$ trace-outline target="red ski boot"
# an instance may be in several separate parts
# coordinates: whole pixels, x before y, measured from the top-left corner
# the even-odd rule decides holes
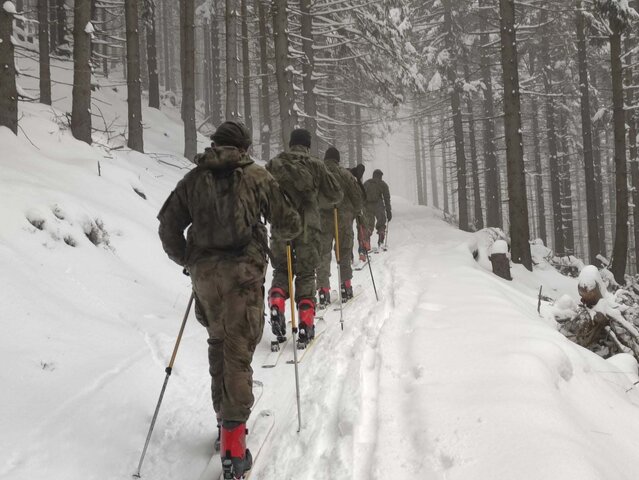
[[[318,296],[319,300],[318,307],[321,310],[325,309],[331,302],[330,295],[330,288],[325,287],[321,287],[318,292]]]
[[[242,422],[230,421],[224,421],[222,427],[221,452],[224,480],[241,479],[252,467],[252,457],[250,452],[246,447],[246,424]]]
[[[299,321],[298,346],[300,348],[305,348],[308,343],[314,338],[315,334],[314,320],[315,314],[315,304],[313,300],[309,299],[303,299],[298,303]]]
[[[341,284],[341,292],[342,302],[344,303],[353,298],[353,290],[351,282],[351,280],[347,280]]]
[[[286,329],[285,308],[285,304],[287,296],[283,289],[275,287],[270,289],[269,294],[269,306],[271,317],[271,325],[273,334],[277,337],[277,341],[280,343],[286,342]]]

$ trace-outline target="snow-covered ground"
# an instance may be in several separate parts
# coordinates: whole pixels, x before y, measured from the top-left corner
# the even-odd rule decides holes
[[[300,365],[303,430],[297,434],[293,367],[282,362],[274,369],[261,369],[271,339],[268,330],[255,355],[255,378],[266,385],[257,410],[272,410],[276,424],[251,478],[256,479],[393,479],[398,478],[492,480],[593,479],[636,480],[639,476],[639,397],[635,362],[606,361],[572,344],[557,332],[544,304],[541,317],[536,311],[539,286],[553,299],[567,293],[577,299],[576,283],[545,267],[530,273],[516,266],[511,283],[493,276],[474,261],[469,246],[473,238],[443,222],[434,210],[413,206],[395,196],[388,252],[373,256],[373,269],[381,300],[376,303],[367,269],[356,273],[354,282],[365,290],[344,311],[345,329],[340,329],[338,311],[326,315],[327,329]],[[167,194],[190,165],[181,157],[182,139],[178,112],[145,111],[147,155],[87,146],[74,140],[54,119],[65,109],[23,104],[19,138],[0,128],[0,292],[0,453],[0,478],[15,480],[54,479],[58,480],[123,479],[134,473],[189,294],[189,280],[165,257],[157,237],[155,216]],[[142,473],[148,479],[198,479],[210,460],[216,426],[210,402],[205,330],[190,319]],[[105,119],[126,118],[122,93],[104,89],[96,95],[105,104]]]

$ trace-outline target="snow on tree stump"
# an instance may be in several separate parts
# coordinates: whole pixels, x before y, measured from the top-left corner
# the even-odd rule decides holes
[[[582,269],[578,279],[578,292],[581,298],[583,305],[589,308],[594,307],[603,297],[602,292],[603,284],[603,280],[598,270],[595,266],[589,265]]]
[[[512,279],[510,271],[510,260],[508,256],[508,245],[506,241],[502,240],[496,240],[491,249],[491,254],[489,258],[492,265],[493,273],[500,277],[510,281]]]

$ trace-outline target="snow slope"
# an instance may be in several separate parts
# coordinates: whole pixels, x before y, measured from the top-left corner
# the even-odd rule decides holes
[[[379,479],[402,478],[491,480],[596,479],[634,480],[639,477],[639,394],[632,384],[638,380],[635,361],[605,361],[563,339],[546,313],[536,314],[538,286],[555,299],[564,293],[576,297],[576,283],[550,270],[513,269],[514,282],[502,281],[477,265],[470,252],[471,235],[455,230],[430,209],[412,206],[394,197],[394,219],[390,226],[390,250],[372,258],[380,300],[375,302],[367,269],[357,273],[354,282],[366,290],[344,310],[345,330],[340,331],[338,311],[326,314],[327,329],[300,365],[303,429],[297,433],[293,368],[283,362],[271,371],[259,367],[270,349],[268,330],[255,355],[255,377],[266,385],[258,409],[271,409],[277,423],[252,479]],[[0,128],[0,220],[0,326],[0,479],[18,480],[51,479],[77,480],[129,478],[134,473],[189,294],[189,281],[163,254],[156,233],[155,215],[172,187],[190,166],[180,155],[182,140],[178,112],[145,111],[147,155],[87,146],[74,140],[58,123],[65,105],[52,109],[36,104],[21,104],[23,133],[17,138]],[[216,430],[210,400],[205,331],[190,318],[143,471],[144,479],[198,479],[208,463]],[[125,118],[122,94],[105,88],[96,95],[107,107],[106,120]],[[112,146],[122,145],[120,137],[110,140]]]

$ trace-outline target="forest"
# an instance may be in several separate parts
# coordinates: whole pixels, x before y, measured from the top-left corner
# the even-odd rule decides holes
[[[530,241],[550,246],[559,265],[570,265],[573,257],[609,269],[621,285],[627,274],[637,274],[639,259],[639,170],[637,140],[637,14],[633,0],[526,1],[498,0],[455,1],[451,0],[182,0],[178,2],[151,0],[21,0],[4,2],[0,14],[0,124],[17,134],[20,127],[20,102],[56,103],[55,86],[72,81],[72,107],[63,120],[76,138],[91,145],[96,133],[123,137],[129,149],[144,152],[143,102],[152,108],[179,106],[184,127],[184,156],[190,160],[197,152],[197,134],[208,134],[225,119],[241,119],[254,133],[253,155],[266,161],[285,145],[292,129],[300,125],[313,132],[316,155],[330,145],[342,145],[349,166],[370,161],[374,140],[399,127],[413,132],[409,167],[414,171],[412,187],[417,203],[442,209],[449,221],[468,232],[496,226],[510,233],[512,260],[532,269]],[[116,131],[100,116],[100,105],[92,100],[92,90],[105,87],[127,90],[128,114],[126,131]],[[38,79],[39,89],[21,87],[21,79]],[[20,70],[20,63],[31,59],[40,68]],[[72,80],[60,74],[72,71]]]

